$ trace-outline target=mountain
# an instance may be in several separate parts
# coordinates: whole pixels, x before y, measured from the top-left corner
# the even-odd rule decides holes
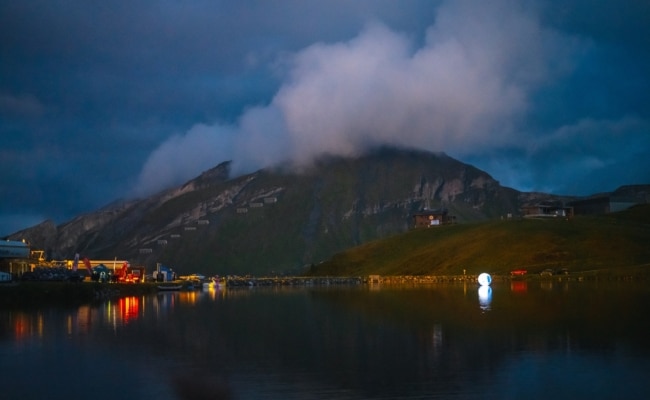
[[[502,186],[487,173],[440,153],[390,148],[380,148],[359,157],[324,157],[299,171],[283,166],[265,169],[244,176],[230,177],[230,162],[223,163],[180,186],[143,199],[117,202],[57,226],[48,221],[10,236],[30,241],[32,248],[44,249],[49,259],[72,259],[75,253],[94,259],[124,259],[152,270],[158,262],[171,266],[181,274],[199,271],[208,274],[259,274],[298,273],[308,266],[319,263],[344,250],[369,241],[409,231],[413,225],[413,214],[426,209],[445,209],[460,223],[504,218],[507,214],[518,215],[522,206],[549,200],[566,202],[575,198],[539,193],[526,193]]]

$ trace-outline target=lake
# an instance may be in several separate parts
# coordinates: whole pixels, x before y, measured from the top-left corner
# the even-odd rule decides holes
[[[102,399],[552,399],[646,399],[650,390],[650,287],[633,282],[583,282],[550,280],[495,282],[488,289],[462,283],[419,286],[373,286],[250,288],[166,293],[108,301],[99,305],[68,308],[0,309],[0,398],[5,399],[83,398]]]

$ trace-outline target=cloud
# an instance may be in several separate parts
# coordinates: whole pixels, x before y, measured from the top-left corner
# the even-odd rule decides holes
[[[549,135],[537,141],[529,150],[528,159],[532,161],[531,166],[535,180],[539,182],[548,182],[546,190],[571,194],[590,194],[596,181],[599,191],[608,191],[616,189],[619,185],[650,182],[650,161],[647,157],[647,150],[650,146],[650,122],[633,116],[626,116],[616,120],[584,118],[573,124],[560,127]]]
[[[228,126],[197,124],[183,135],[174,135],[168,139],[151,154],[140,173],[134,192],[138,196],[150,194],[152,190],[160,190],[174,183],[179,183],[203,170],[216,165],[215,160],[223,160],[229,156],[229,152],[232,150],[233,128]]]
[[[354,155],[380,143],[443,151],[459,156],[488,152],[506,146],[523,145],[531,139],[520,131],[520,123],[530,110],[531,98],[537,89],[571,70],[573,56],[581,46],[577,40],[542,26],[538,21],[535,8],[526,8],[518,2],[504,0],[490,3],[463,1],[447,2],[439,8],[435,24],[428,28],[423,41],[393,30],[378,22],[369,23],[359,35],[349,41],[313,44],[282,60],[287,72],[283,83],[269,104],[246,110],[233,126],[197,125],[184,134],[171,137],[152,153],[141,172],[138,186],[140,194],[155,191],[190,178],[226,159],[232,159],[239,173],[287,160],[303,165],[322,153]]]
[[[45,106],[34,96],[29,94],[13,95],[4,93],[0,93],[0,115],[5,115],[11,117],[40,117],[45,111]]]
[[[647,150],[650,146],[650,122],[636,116],[625,116],[619,119],[604,119],[584,118],[570,124],[561,126],[543,135],[538,135],[526,145],[519,145],[497,154],[477,155],[471,162],[499,177],[503,184],[521,190],[554,193],[568,195],[586,195],[614,190],[623,184],[636,184],[650,182],[650,160],[647,156]]]

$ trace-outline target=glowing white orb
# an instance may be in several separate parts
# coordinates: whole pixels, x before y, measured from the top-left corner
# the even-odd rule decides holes
[[[481,273],[478,277],[478,283],[482,286],[489,286],[491,283],[492,279],[489,273]]]

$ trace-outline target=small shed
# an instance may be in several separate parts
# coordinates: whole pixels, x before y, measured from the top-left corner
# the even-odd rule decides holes
[[[417,213],[413,215],[413,223],[415,228],[438,226],[448,224],[453,222],[455,218],[448,215],[448,211],[445,209],[438,209],[436,210],[427,210]]]
[[[523,215],[526,218],[534,218],[557,217],[564,217],[564,218],[573,216],[573,207],[567,207],[560,203],[556,202],[549,202],[547,203],[541,203],[533,205],[529,205],[522,207]]]
[[[629,197],[599,196],[589,198],[577,200],[570,202],[569,205],[573,207],[576,215],[582,215],[605,214],[607,213],[621,211],[640,203],[634,198]]]

